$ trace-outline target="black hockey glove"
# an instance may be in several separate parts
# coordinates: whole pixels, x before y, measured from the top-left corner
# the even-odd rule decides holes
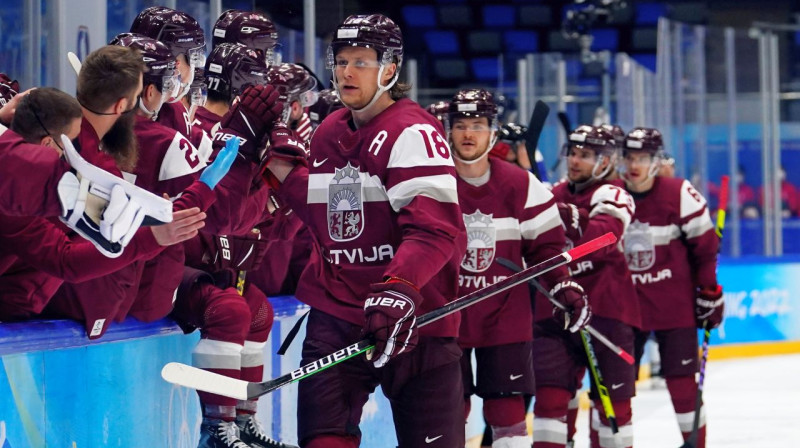
[[[215,236],[213,241],[215,253],[212,256],[211,262],[213,263],[215,270],[232,269],[239,271],[253,271],[258,268],[266,252],[268,241],[262,237],[261,232],[257,229],[252,229],[252,231],[244,235],[234,236]]]
[[[386,283],[371,284],[372,292],[366,298],[364,305],[365,322],[364,333],[373,338],[375,346],[373,350],[367,353],[367,360],[373,360],[378,355],[374,362],[374,366],[378,368],[382,367],[391,359],[404,352],[410,351],[417,345],[419,334],[416,326],[415,303],[420,303],[422,298],[417,289],[405,282],[391,280]]]
[[[565,280],[558,283],[550,290],[550,294],[553,298],[564,306],[566,311],[554,306],[553,313],[559,322],[564,321],[564,328],[574,333],[582,329],[589,323],[592,314],[587,295],[579,284],[571,280]]]
[[[697,288],[695,316],[697,328],[703,328],[704,321],[707,321],[708,328],[711,329],[718,327],[722,322],[724,313],[724,304],[722,288],[719,284],[714,287]]]

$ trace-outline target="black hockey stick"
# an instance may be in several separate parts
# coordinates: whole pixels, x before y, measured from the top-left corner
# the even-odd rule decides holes
[[[539,173],[538,165],[536,159],[536,150],[538,146],[539,139],[545,124],[549,111],[549,106],[539,99],[536,103],[530,119],[526,136],[526,150],[531,168],[532,173],[539,179],[541,179],[541,173]]]
[[[586,325],[585,330],[589,332],[592,336],[604,345],[630,365],[634,365],[634,358],[622,348],[614,343],[590,325]],[[528,282],[535,287],[540,292],[556,307],[562,310],[566,310],[565,306],[554,299],[544,287],[536,279],[532,279]],[[514,272],[519,272],[523,269],[510,260],[503,258],[497,258],[497,262],[501,265]]]
[[[564,131],[567,138],[572,131],[572,127],[568,116],[565,111],[561,111],[557,113],[558,120],[561,124],[562,128]]]
[[[700,413],[702,405],[702,396],[703,392],[710,339],[710,333],[711,329],[708,326],[708,320],[703,320],[703,331],[702,354],[700,364],[697,393],[695,407],[692,431],[689,437],[680,448],[695,448],[697,445],[697,440],[699,436],[699,429]],[[720,198],[715,231],[720,240],[720,244],[719,248],[721,251],[721,244],[725,222],[726,211],[728,199],[729,179],[729,175],[722,175],[721,182]]]
[[[161,373],[163,378],[168,382],[219,395],[245,400],[254,399],[282,387],[313,375],[373,348],[375,344],[369,339],[364,339],[322,358],[272,380],[261,382],[249,382],[227,377],[179,363],[169,363],[164,366]],[[422,327],[526,281],[616,242],[616,238],[611,232],[564,252],[486,287],[461,297],[423,315],[417,319],[417,326]]]

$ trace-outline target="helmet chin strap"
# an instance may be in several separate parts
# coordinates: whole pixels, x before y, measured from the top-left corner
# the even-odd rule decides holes
[[[468,165],[472,165],[477,163],[485,158],[490,154],[491,150],[496,142],[497,138],[496,131],[492,131],[492,136],[488,145],[484,152],[478,157],[472,160],[466,160],[460,157],[457,151],[452,151],[453,157],[461,163]]]
[[[173,100],[169,101],[170,103],[174,103],[178,102],[185,96],[190,92],[192,84],[194,80],[195,68],[193,64],[190,64],[190,77],[186,84],[181,81],[181,89],[179,93]]]
[[[165,102],[164,93],[162,92],[159,102],[157,106],[154,110],[150,110],[145,106],[144,101],[140,96],[138,100],[138,105],[141,111],[145,113],[148,118],[153,121],[157,120],[159,112]]]
[[[397,68],[395,75],[386,86],[382,86],[380,81],[387,64],[381,64],[379,70],[377,77],[377,90],[370,102],[366,105],[358,109],[353,108],[345,104],[346,107],[356,114],[365,112],[376,103],[382,94],[392,88],[399,79],[399,65]],[[337,91],[339,90],[338,83],[335,76],[333,76],[333,81],[334,87]]]

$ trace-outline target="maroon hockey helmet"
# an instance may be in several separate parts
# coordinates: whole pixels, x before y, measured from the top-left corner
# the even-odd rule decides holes
[[[278,35],[277,28],[271,20],[261,13],[231,9],[223,12],[217,20],[213,28],[212,47],[216,48],[220,43],[239,43],[257,51],[261,55],[267,66],[275,64],[275,49],[278,44]]]
[[[8,102],[15,96],[19,93],[20,89],[19,83],[15,80],[11,80],[5,73],[0,73],[0,107],[4,106]]]
[[[620,126],[616,125],[604,124],[600,126],[607,131],[612,134],[617,148],[620,150],[623,148],[626,135]]]
[[[430,104],[426,109],[429,113],[435,117],[440,121],[444,123],[447,118],[449,111],[450,104],[447,100],[442,100],[437,102]]]
[[[645,151],[655,156],[661,156],[663,153],[663,141],[661,133],[657,130],[652,128],[637,127],[630,131],[625,138],[623,152],[632,151]]]
[[[208,89],[224,96],[230,101],[241,94],[247,87],[266,84],[268,71],[256,50],[237,43],[222,43],[215,46],[209,57],[205,73]]]
[[[382,65],[394,62],[398,64],[398,74],[403,58],[403,42],[402,33],[398,25],[388,17],[380,14],[370,15],[350,15],[343,23],[339,25],[328,49],[327,56],[328,68],[333,69],[335,62],[335,54],[343,47],[357,46],[376,49],[378,60]]]
[[[461,90],[454,95],[449,104],[448,116],[451,124],[455,118],[464,117],[486,117],[489,121],[490,125],[496,124],[498,109],[491,92],[484,89],[468,89]]]
[[[164,43],[149,37],[135,33],[121,33],[112,39],[108,44],[118,46],[129,47],[137,49],[142,55],[143,60],[148,69],[143,75],[143,81],[145,85],[154,84],[162,92],[165,86],[168,91],[176,90],[179,86],[173,82],[180,82],[179,78],[176,80],[177,73],[175,59],[170,50]]]
[[[308,108],[308,114],[310,119],[315,126],[322,122],[322,120],[333,112],[344,107],[335,90],[333,89],[326,89],[319,92],[317,102]]]
[[[567,143],[564,150],[574,147],[586,148],[592,150],[598,155],[607,155],[616,152],[616,144],[613,135],[607,130],[601,126],[581,125],[569,134]]]
[[[307,107],[315,103],[317,98],[317,93],[315,89],[317,85],[316,79],[304,68],[298,64],[288,63],[283,63],[269,68],[267,78],[267,83],[276,87],[280,93],[280,100],[288,104],[293,101],[300,101],[303,107]]]
[[[138,33],[165,43],[175,58],[182,54],[186,57],[188,63],[198,68],[205,64],[205,38],[204,33],[198,22],[191,16],[183,12],[160,6],[154,6],[145,9],[135,18],[130,30],[134,33]]]

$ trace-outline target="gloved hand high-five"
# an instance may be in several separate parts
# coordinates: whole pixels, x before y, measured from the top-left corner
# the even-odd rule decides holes
[[[697,328],[703,328],[703,322],[707,321],[708,328],[711,329],[718,327],[722,322],[724,311],[724,304],[722,288],[719,284],[713,287],[697,288],[695,316]]]
[[[225,135],[229,132],[243,139],[240,151],[254,162],[260,163],[266,135],[272,130],[273,126],[282,113],[284,104],[279,101],[279,92],[271,85],[257,85],[248,88],[243,92],[239,101],[231,107],[229,111],[221,118],[219,134]]]
[[[382,367],[391,359],[402,353],[410,351],[417,345],[419,334],[416,326],[415,303],[421,303],[422,298],[418,290],[409,284],[401,281],[390,280],[385,283],[371,284],[371,292],[367,297],[364,304],[365,323],[364,330],[365,334],[373,338],[375,345],[373,351],[367,353],[367,360],[373,360],[378,355],[374,362],[374,366],[378,368]]]
[[[588,299],[582,287],[574,281],[570,280],[565,280],[558,283],[550,289],[550,294],[553,298],[564,306],[566,311],[554,306],[553,312],[554,316],[560,321],[564,321],[564,328],[574,333],[582,329],[589,323],[592,314]]]
[[[267,239],[263,238],[259,229],[253,229],[245,235],[218,236],[214,236],[213,243],[215,252],[212,256],[211,262],[214,266],[215,270],[232,269],[239,271],[253,271],[258,268],[266,252],[269,242]]]

